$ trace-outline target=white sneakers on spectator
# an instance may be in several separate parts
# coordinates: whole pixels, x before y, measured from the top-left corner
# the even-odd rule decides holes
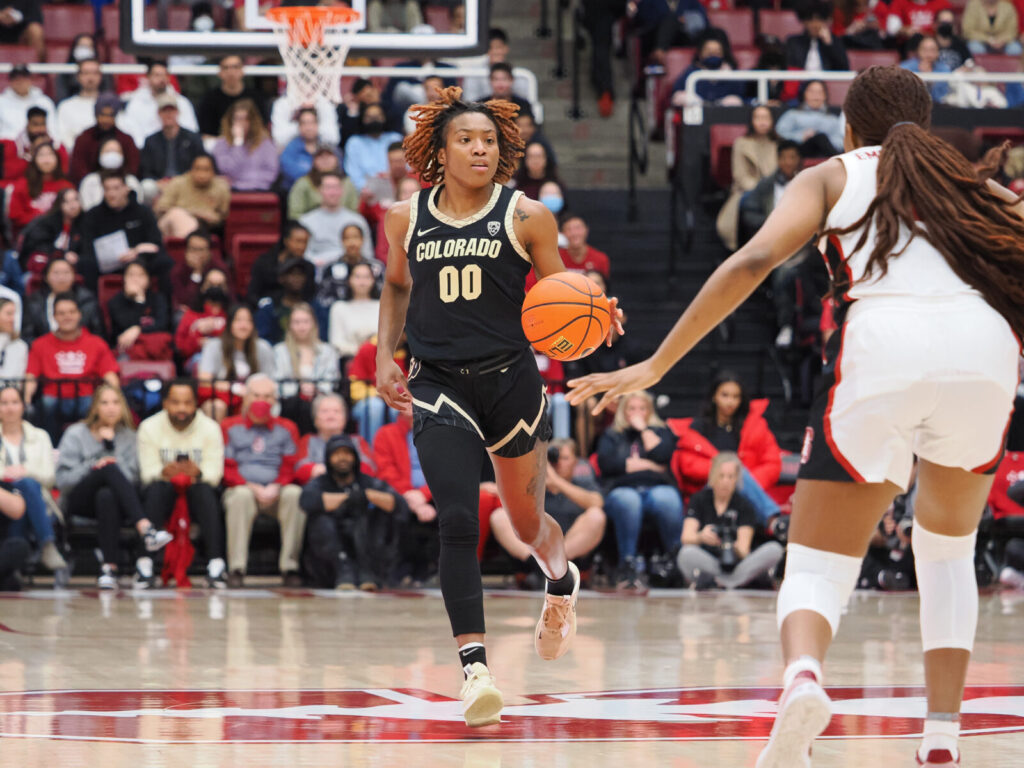
[[[1024,590],[1024,573],[1010,566],[1005,566],[1001,571],[999,575],[999,581],[1003,586],[1019,590]]]
[[[787,348],[791,346],[793,342],[793,327],[787,324],[780,329],[775,341],[775,346],[781,348]]]
[[[156,529],[153,525],[143,534],[143,540],[147,551],[152,552],[158,551],[164,547],[173,540],[173,534],[168,531]]]
[[[208,561],[207,572],[207,582],[210,589],[227,589],[227,584],[226,577],[227,573],[226,564],[223,558],[215,558]]]
[[[117,573],[116,569],[108,565],[102,565],[101,572],[97,580],[97,587],[102,590],[113,590],[118,588]]]
[[[136,559],[136,570],[132,586],[133,590],[145,590],[152,589],[155,585],[155,581],[152,557],[144,556]]]
[[[53,572],[67,568],[67,563],[57,548],[55,542],[51,540],[45,543],[41,549],[40,560],[47,569]]]

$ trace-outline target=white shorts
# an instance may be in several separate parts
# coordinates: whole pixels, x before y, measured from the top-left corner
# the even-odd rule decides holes
[[[800,478],[869,483],[891,481],[905,490],[909,483],[914,455],[936,464],[981,473],[993,472],[1001,459],[1018,382],[1019,343],[1006,320],[979,297],[967,296],[938,299],[872,297],[852,303],[843,328],[830,339],[826,352],[826,364],[815,400],[801,458]]]

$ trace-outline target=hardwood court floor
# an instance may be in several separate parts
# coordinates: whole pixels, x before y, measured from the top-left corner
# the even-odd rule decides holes
[[[532,631],[540,605],[537,595],[488,592],[489,660],[508,702],[503,724],[471,731],[463,726],[456,698],[461,680],[438,593],[365,595],[255,590],[225,593],[160,591],[149,594],[35,591],[0,600],[0,766],[139,766],[154,767],[371,766],[483,768],[647,767],[716,768],[751,766],[770,727],[780,670],[772,593],[663,593],[637,598],[582,594],[579,633],[573,651],[557,662],[543,662],[533,653]],[[916,595],[855,595],[825,672],[837,713],[827,735],[814,749],[815,768],[909,767],[923,709]],[[964,729],[981,733],[963,738],[964,766],[1024,766],[1024,594],[983,595],[975,660],[970,675]]]

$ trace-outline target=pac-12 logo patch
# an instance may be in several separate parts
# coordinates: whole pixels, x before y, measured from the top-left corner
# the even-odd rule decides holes
[[[572,350],[574,344],[564,336],[560,336],[556,341],[549,349],[549,353],[560,354],[564,354]]]
[[[807,464],[810,460],[815,433],[812,427],[808,426],[805,431],[804,439],[801,452],[800,461],[801,465]]]
[[[500,222],[496,221],[491,221],[487,223],[487,230],[489,235],[493,237],[497,235],[500,230],[501,226]]]

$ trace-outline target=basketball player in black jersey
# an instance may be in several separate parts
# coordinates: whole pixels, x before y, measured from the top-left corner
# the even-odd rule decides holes
[[[501,185],[511,177],[523,147],[514,118],[519,108],[509,102],[463,103],[459,87],[446,88],[439,103],[418,106],[417,129],[405,139],[406,160],[423,181],[434,184],[388,210],[385,223],[389,253],[380,309],[377,363],[377,390],[390,406],[413,415],[415,446],[439,516],[441,588],[466,679],[461,692],[467,725],[478,726],[499,722],[503,700],[487,667],[481,575],[476,555],[479,532],[478,507],[483,443],[491,457],[502,501],[519,537],[530,546],[548,580],[543,611],[534,640],[540,657],[554,660],[567,650],[575,633],[579,572],[566,558],[561,528],[543,509],[547,443],[551,430],[544,387],[520,322],[526,276],[532,267],[540,278],[565,270],[557,250],[557,226],[551,213],[541,204]],[[404,326],[413,357],[407,381],[392,357]]]

